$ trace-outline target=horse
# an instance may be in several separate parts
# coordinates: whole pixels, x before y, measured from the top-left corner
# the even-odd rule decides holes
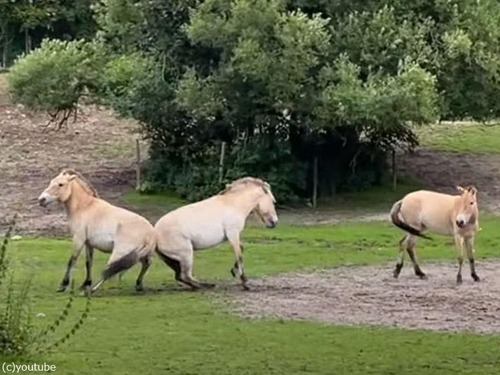
[[[131,211],[113,205],[100,198],[95,188],[78,172],[72,169],[64,169],[54,178],[50,182],[48,186],[41,194],[38,199],[40,206],[45,207],[56,201],[64,204],[69,220],[69,224],[73,238],[72,254],[68,262],[66,271],[57,292],[63,292],[67,290],[70,282],[72,271],[81,253],[85,248],[86,260],[86,277],[80,288],[86,293],[93,293],[107,280],[117,274],[121,274],[140,261],[142,266],[136,282],[136,291],[143,291],[143,278],[151,264],[156,244],[156,234],[151,223],[143,217]],[[101,279],[91,288],[92,282],[92,273],[93,253],[94,249],[111,254],[105,269],[102,273]]]
[[[193,289],[206,288],[212,288],[216,284],[202,283],[196,280],[192,274],[194,251],[211,248],[227,241],[232,245],[236,261],[230,271],[233,277],[239,276],[243,289],[248,289],[246,276],[244,272],[243,257],[244,247],[240,239],[240,233],[244,229],[246,220],[250,213],[255,212],[267,228],[275,228],[278,222],[278,218],[275,208],[275,198],[268,183],[260,179],[251,177],[244,177],[227,184],[224,190],[215,195],[203,200],[177,208],[160,218],[154,226],[157,233],[157,255],[174,271],[176,280],[189,286]]]
[[[462,284],[462,268],[464,257],[464,244],[469,262],[471,277],[477,283],[480,279],[475,270],[474,250],[474,240],[479,228],[479,213],[477,199],[477,189],[473,186],[462,187],[458,186],[456,188],[461,195],[452,195],[424,190],[415,191],[408,194],[393,205],[390,213],[392,224],[408,233],[399,241],[399,251],[396,265],[393,276],[398,278],[404,263],[404,250],[406,249],[413,264],[415,274],[422,279],[427,278],[418,265],[415,249],[418,237],[433,239],[422,232],[427,231],[446,236],[454,237],[457,258],[459,267],[456,279],[457,284]]]

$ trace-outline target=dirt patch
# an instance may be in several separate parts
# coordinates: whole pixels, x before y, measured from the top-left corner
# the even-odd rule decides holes
[[[456,194],[455,185],[474,185],[478,188],[479,192],[480,205],[483,209],[497,213],[500,212],[500,180],[498,177],[500,174],[500,155],[488,155],[462,154],[432,150],[420,149],[414,152],[399,156],[399,172],[403,175],[412,177],[414,180],[421,181],[426,188],[446,193]]]
[[[255,318],[268,317],[299,320],[307,320],[351,326],[360,325],[388,326],[405,328],[455,332],[464,331],[483,334],[490,333],[500,333],[500,274],[498,270],[500,262],[481,262],[476,266],[482,281],[475,284],[470,278],[466,267],[464,274],[464,283],[458,287],[455,283],[456,266],[451,263],[433,264],[424,265],[424,270],[429,276],[428,280],[420,280],[414,276],[411,267],[406,266],[398,280],[392,278],[393,264],[382,266],[345,267],[314,273],[302,273],[252,280],[252,290],[248,292],[234,292],[230,296],[234,298],[232,306],[234,312],[241,316]]]
[[[19,106],[14,106],[2,101],[0,105],[0,197],[0,234],[5,229],[6,223],[16,212],[19,216],[17,231],[24,234],[37,234],[68,235],[67,220],[60,206],[42,210],[36,203],[36,199],[62,167],[72,167],[83,173],[98,190],[105,199],[116,202],[122,193],[134,185],[135,126],[131,123],[117,120],[111,112],[92,108],[83,108],[82,116],[76,123],[70,124],[68,129],[56,132],[45,128],[47,118],[40,114],[33,114]]]

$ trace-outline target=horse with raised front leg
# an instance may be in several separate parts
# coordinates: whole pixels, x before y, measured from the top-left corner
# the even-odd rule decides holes
[[[170,212],[158,220],[155,226],[157,234],[157,252],[159,256],[175,273],[175,279],[195,289],[203,287],[210,288],[215,284],[201,283],[194,278],[192,274],[194,251],[211,248],[227,241],[232,245],[236,261],[230,271],[234,277],[239,276],[244,289],[248,289],[243,262],[243,245],[240,239],[240,234],[250,213],[254,210],[268,228],[273,228],[279,223],[275,208],[275,199],[267,182],[253,177],[246,177],[237,180],[226,186],[225,190],[218,194],[207,199],[184,206]]]
[[[73,251],[67,265],[67,269],[58,291],[63,292],[68,288],[72,272],[77,260],[85,248],[86,258],[86,278],[81,287],[87,293],[93,293],[108,279],[117,274],[125,271],[141,261],[142,266],[136,282],[136,290],[143,291],[143,278],[151,264],[151,260],[156,246],[156,235],[152,224],[140,215],[125,209],[113,205],[99,198],[96,190],[77,172],[71,169],[65,169],[53,179],[37,200],[43,208],[56,201],[63,203],[68,215],[70,228],[73,235]],[[106,267],[99,282],[92,286],[92,272],[93,254],[94,248],[111,254]]]
[[[477,190],[473,185],[465,188],[457,186],[460,195],[451,195],[422,190],[407,194],[403,199],[395,203],[391,210],[391,219],[394,225],[409,233],[400,240],[398,258],[393,276],[398,278],[404,263],[404,250],[408,252],[414,267],[415,274],[421,278],[427,278],[418,265],[415,249],[418,237],[431,239],[422,232],[427,231],[447,236],[454,237],[459,269],[456,278],[458,284],[462,283],[463,248],[465,247],[470,267],[471,276],[474,281],[481,281],[475,270],[474,249],[474,240],[479,228],[479,213],[477,201]]]

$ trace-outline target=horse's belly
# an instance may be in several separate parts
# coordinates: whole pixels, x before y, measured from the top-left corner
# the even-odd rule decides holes
[[[110,252],[113,250],[114,244],[114,240],[112,236],[106,235],[98,235],[100,236],[96,236],[93,238],[88,240],[89,244],[94,248],[95,248],[104,252]]]
[[[226,240],[225,236],[226,235],[222,234],[211,233],[207,235],[202,235],[194,236],[191,240],[194,250],[199,250],[206,249],[217,246],[218,245]]]

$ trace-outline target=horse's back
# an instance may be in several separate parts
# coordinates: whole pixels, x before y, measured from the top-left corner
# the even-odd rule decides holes
[[[452,229],[451,224],[452,220],[451,216],[455,201],[457,196],[425,190],[420,190],[407,194],[401,201],[401,215],[408,224],[418,227],[423,226],[433,232],[444,234],[450,234]]]
[[[209,248],[217,245],[225,241],[227,228],[233,226],[238,230],[243,229],[245,218],[238,215],[217,196],[213,196],[204,200],[183,206],[169,212],[159,219],[155,225],[159,243],[169,243],[180,242],[186,240],[190,242],[195,250]]]

